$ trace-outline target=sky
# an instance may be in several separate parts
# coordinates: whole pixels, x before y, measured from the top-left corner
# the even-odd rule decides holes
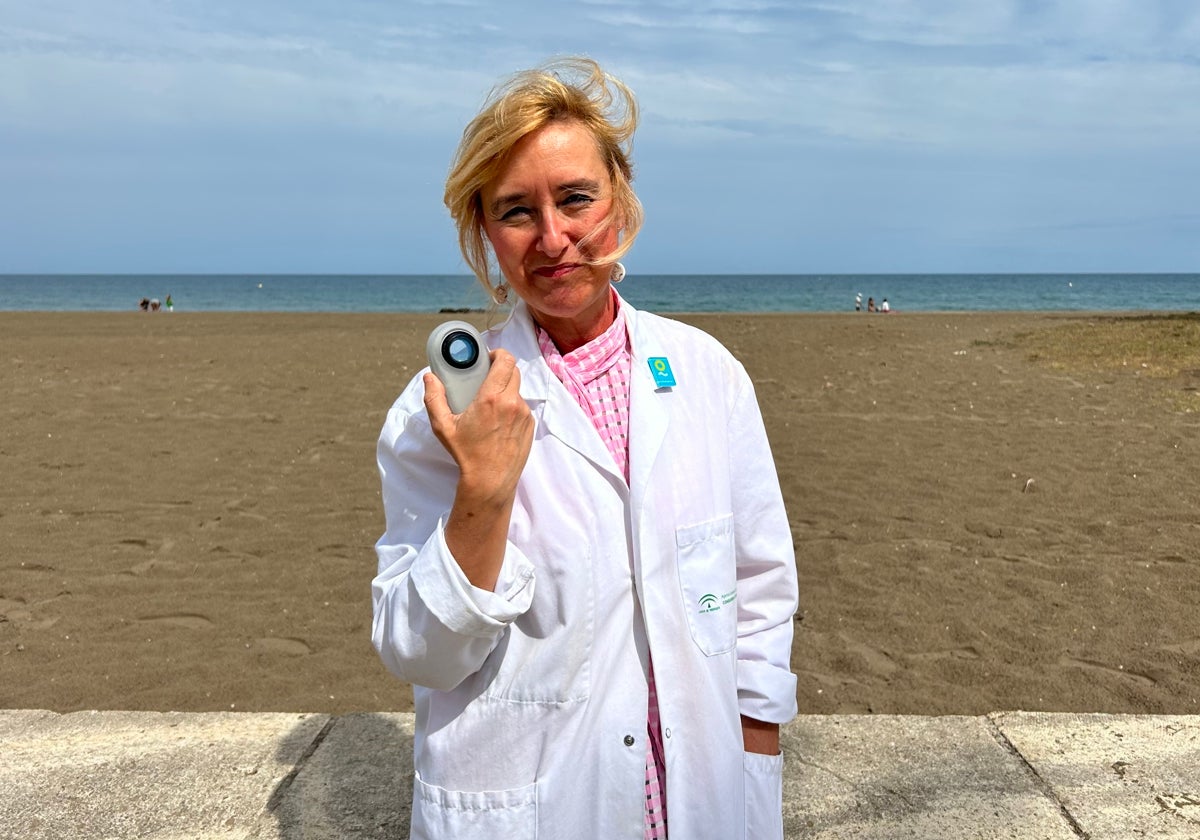
[[[634,144],[635,188],[646,209],[646,224],[625,265],[638,273],[1200,272],[1200,2],[1178,0],[554,0],[0,0],[0,273],[467,273],[442,198],[444,178],[459,136],[495,82],[556,55],[587,54],[635,89],[643,117]]]

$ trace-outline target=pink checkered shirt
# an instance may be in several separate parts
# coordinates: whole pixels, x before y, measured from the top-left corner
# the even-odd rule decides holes
[[[552,371],[589,417],[627,481],[629,477],[628,452],[629,388],[632,359],[625,321],[619,311],[619,300],[614,293],[619,313],[612,326],[601,336],[563,356],[543,329],[537,328],[538,343],[543,357]],[[643,840],[662,840],[667,837],[667,821],[665,767],[659,710],[652,662],[648,674],[649,692],[645,784],[646,800]]]

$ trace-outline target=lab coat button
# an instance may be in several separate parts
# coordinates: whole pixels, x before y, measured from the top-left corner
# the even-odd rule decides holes
[[[628,747],[634,746],[635,740],[633,736],[627,734],[624,738],[624,744]]]
[[[666,728],[664,732],[664,736],[669,739],[670,737],[671,739],[672,732],[670,728]]]

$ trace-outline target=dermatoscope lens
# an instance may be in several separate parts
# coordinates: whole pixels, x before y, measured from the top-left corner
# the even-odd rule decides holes
[[[474,365],[479,355],[479,347],[472,335],[462,331],[456,331],[451,333],[443,340],[442,353],[447,362],[456,368],[465,369]]]

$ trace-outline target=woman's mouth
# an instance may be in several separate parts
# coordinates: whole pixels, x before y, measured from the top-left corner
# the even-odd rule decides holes
[[[577,269],[579,265],[575,263],[563,263],[549,266],[544,266],[534,269],[533,273],[540,277],[551,279],[558,279],[567,275]]]

